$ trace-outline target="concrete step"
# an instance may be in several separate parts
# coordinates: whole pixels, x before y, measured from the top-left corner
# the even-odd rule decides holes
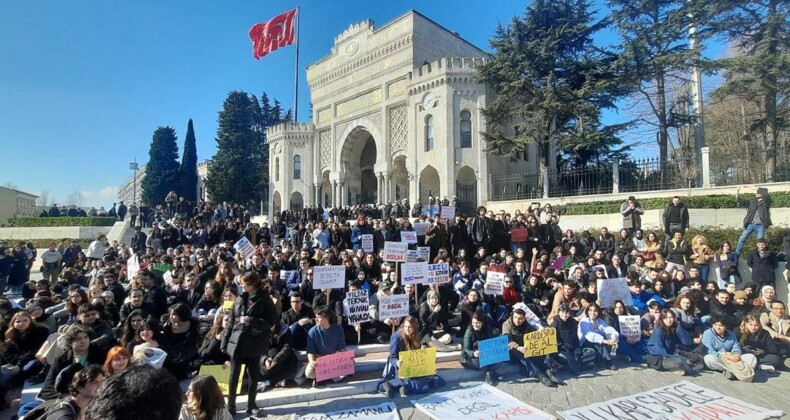
[[[355,357],[362,357],[372,353],[387,353],[389,350],[389,344],[366,344],[364,345],[351,345],[346,347],[346,350],[355,350]],[[301,350],[297,352],[297,356],[300,361],[307,361],[307,351]]]
[[[363,357],[355,357],[355,370],[358,372],[382,372],[386,365],[389,354],[390,353],[387,352],[383,353],[377,353],[369,354]],[[461,351],[455,351],[453,352],[437,352],[436,357],[436,363],[442,363],[458,361],[460,357]]]

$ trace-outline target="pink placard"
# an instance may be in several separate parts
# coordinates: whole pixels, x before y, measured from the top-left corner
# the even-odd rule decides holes
[[[355,353],[353,350],[349,350],[323,356],[316,359],[316,380],[320,382],[329,379],[350,375],[355,373],[355,364],[354,359]]]

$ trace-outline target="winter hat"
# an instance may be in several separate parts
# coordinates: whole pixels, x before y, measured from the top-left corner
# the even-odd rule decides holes
[[[734,295],[734,300],[743,299],[748,299],[748,294],[744,291],[740,290],[742,291],[736,291]]]

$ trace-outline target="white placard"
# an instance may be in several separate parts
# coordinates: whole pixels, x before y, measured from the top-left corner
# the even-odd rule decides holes
[[[256,252],[254,245],[243,235],[233,246],[238,252],[240,252],[245,259],[249,258],[255,254]]]
[[[492,271],[489,270],[487,273],[486,280],[484,284],[484,293],[490,295],[502,295],[503,292],[505,273]]]
[[[442,206],[441,209],[440,214],[440,218],[443,220],[453,220],[455,216],[456,210],[457,209],[453,206]]]
[[[281,268],[280,273],[280,280],[287,280],[295,270],[282,270]]]
[[[452,391],[437,393],[413,402],[418,410],[436,420],[482,419],[535,420],[545,420],[556,419],[553,416],[523,402],[510,395],[487,384],[482,384],[476,386],[464,388]]]
[[[362,250],[367,253],[371,253],[374,252],[373,238],[374,234],[364,234],[359,236],[360,241]]]
[[[640,317],[636,315],[622,315],[618,316],[620,328],[619,332],[621,336],[628,338],[632,337],[640,340],[641,336],[641,332]]]
[[[631,293],[625,278],[617,278],[613,279],[597,279],[597,288],[598,298],[600,301],[600,306],[603,308],[607,308],[613,304],[615,300],[622,300],[627,305],[631,305],[632,303]]]
[[[356,325],[370,320],[369,315],[369,308],[368,291],[363,289],[361,290],[346,292],[346,296],[343,302],[344,314],[349,325]]]
[[[384,247],[384,256],[383,260],[391,262],[406,262],[406,251],[408,248],[408,244],[404,242],[396,242],[386,241]]]
[[[422,262],[408,263],[408,262],[401,265],[401,279],[403,285],[410,284],[420,284],[425,282],[428,276],[428,264]]]
[[[417,236],[425,236],[427,230],[430,225],[430,223],[426,222],[416,222],[413,224],[414,228],[414,232],[415,232]]]
[[[402,231],[400,232],[401,236],[401,242],[408,244],[416,244],[417,242],[417,236],[416,232],[412,231]]]
[[[418,245],[417,249],[418,257],[418,262],[430,262],[430,247],[419,247]]]
[[[442,263],[438,264],[428,264],[428,271],[426,281],[422,284],[435,284],[446,283],[450,281],[450,274],[449,263]]]
[[[140,269],[139,259],[137,255],[133,254],[127,261],[127,281],[131,281],[139,271]]]
[[[323,413],[307,414],[298,416],[294,416],[294,420],[328,420],[343,419],[366,420],[400,420],[397,408],[393,402],[387,402],[379,405],[356,408],[352,408],[344,410],[327,413]]]
[[[397,295],[381,296],[378,298],[379,302],[379,319],[381,320],[393,318],[401,318],[409,315],[409,297],[405,294],[395,294]]]
[[[406,262],[409,263],[414,263],[419,261],[419,252],[416,250],[407,249],[406,254]]]
[[[343,289],[345,286],[345,275],[346,267],[343,265],[331,265],[329,266],[317,266],[313,267],[313,289],[319,290],[328,289]]]

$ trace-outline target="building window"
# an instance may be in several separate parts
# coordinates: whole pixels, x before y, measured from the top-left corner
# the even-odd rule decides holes
[[[279,164],[279,158],[276,158],[275,161],[275,182],[278,182],[279,180],[280,165]]]
[[[471,148],[472,140],[472,134],[471,113],[467,110],[465,110],[460,113],[460,129],[461,141],[460,148]]]
[[[433,118],[432,115],[428,115],[425,120],[425,151],[433,151],[434,147]]]
[[[301,158],[299,155],[295,155],[293,161],[293,180],[297,180],[301,179]]]

